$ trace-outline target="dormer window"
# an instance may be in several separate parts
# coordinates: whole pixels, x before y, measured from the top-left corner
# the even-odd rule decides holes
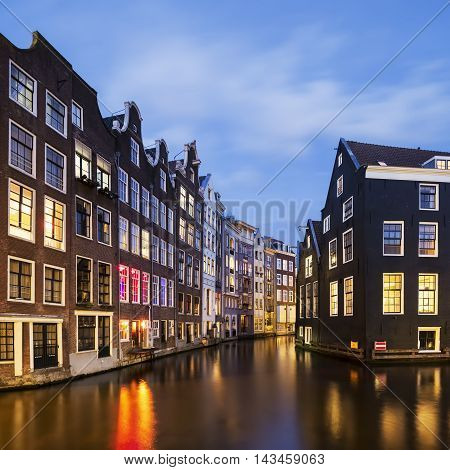
[[[343,157],[341,152],[338,157],[338,167],[340,167],[342,165]]]
[[[435,162],[435,168],[442,170],[450,169],[450,159],[436,159]]]

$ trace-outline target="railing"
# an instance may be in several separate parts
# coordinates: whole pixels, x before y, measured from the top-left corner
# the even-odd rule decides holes
[[[450,349],[445,348],[441,351],[437,352],[424,350],[412,349],[388,349],[383,351],[379,351],[371,350],[371,359],[376,360],[387,359],[391,360],[400,359],[446,359],[450,359]]]

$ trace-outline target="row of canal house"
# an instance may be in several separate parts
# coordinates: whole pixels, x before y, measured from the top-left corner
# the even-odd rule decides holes
[[[450,206],[447,202],[450,189],[450,153],[446,152],[384,146],[341,140],[338,146],[325,205],[321,220],[308,222],[301,250],[297,283],[298,292],[296,338],[298,346],[372,361],[381,360],[433,360],[450,358],[450,302],[449,295],[450,269],[449,227]]]
[[[164,139],[148,145],[142,139],[142,116],[135,102],[126,102],[123,110],[105,118],[100,114],[96,93],[73,69],[70,63],[38,33],[34,33],[31,48],[21,50],[0,35],[0,173],[4,182],[0,189],[0,217],[5,223],[0,225],[0,279],[5,287],[0,294],[0,386],[28,385],[63,379],[71,376],[97,372],[144,360],[154,356],[230,338],[250,336],[256,334],[293,332],[293,322],[288,325],[287,306],[282,307],[277,317],[277,265],[289,273],[278,287],[289,291],[294,272],[290,263],[278,262],[277,257],[296,258],[290,251],[263,237],[255,227],[226,215],[220,194],[214,189],[212,175],[200,176],[200,162],[195,141],[188,144],[171,161]],[[280,292],[281,303],[294,305],[291,294]],[[256,284],[255,257],[258,262]]]

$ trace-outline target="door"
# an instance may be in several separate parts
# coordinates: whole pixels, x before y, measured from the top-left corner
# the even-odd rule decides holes
[[[98,357],[106,357],[110,356],[110,321],[111,321],[110,317],[104,316],[98,316]]]
[[[193,324],[186,324],[187,328],[187,333],[186,331],[187,337],[187,343],[192,343],[193,341]]]
[[[305,344],[309,344],[311,343],[312,335],[312,327],[305,327]]]
[[[167,343],[167,322],[166,320],[162,320],[161,323],[161,341],[165,343],[166,341]]]
[[[34,361],[34,369],[39,369],[58,366],[58,356],[57,333],[57,323],[33,323],[33,339]]]

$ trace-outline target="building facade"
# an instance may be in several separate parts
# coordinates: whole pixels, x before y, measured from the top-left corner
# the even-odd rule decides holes
[[[400,148],[346,141],[340,139],[325,206],[322,211],[320,251],[322,259],[319,265],[319,316],[322,326],[318,332],[312,331],[311,348],[332,348],[344,355],[355,356],[368,360],[409,359],[448,359],[449,338],[446,326],[450,315],[445,287],[448,275],[447,264],[446,225],[449,209],[445,203],[445,195],[449,185],[450,153]],[[299,335],[301,326],[307,326],[300,306],[297,331],[300,346],[307,341]],[[308,252],[303,252],[301,262],[301,270],[308,266]],[[306,281],[302,272],[299,277],[299,292]]]
[[[264,324],[265,308],[265,277],[264,254],[264,241],[260,231],[260,229],[256,229],[254,237],[254,331],[255,335],[262,334],[265,332]]]

